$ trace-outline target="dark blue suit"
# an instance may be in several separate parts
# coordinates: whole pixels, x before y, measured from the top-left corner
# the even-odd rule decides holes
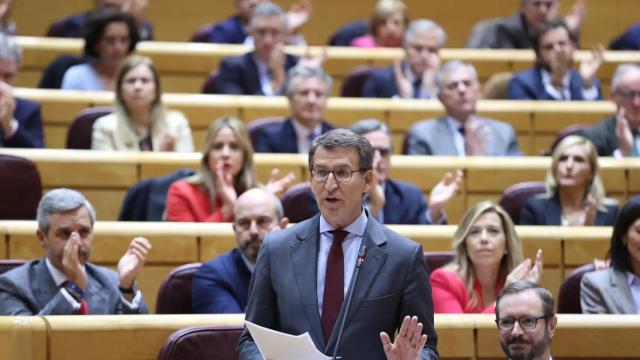
[[[228,57],[222,60],[219,70],[219,74],[216,80],[216,87],[217,93],[222,94],[247,95],[264,95],[260,83],[258,68],[253,56],[254,52],[250,52],[243,55],[234,57]],[[292,55],[286,55],[285,66],[285,71],[288,71],[297,64],[299,58]]]
[[[289,118],[284,121],[272,123],[261,128],[253,135],[254,145],[255,152],[270,153],[298,153],[297,138],[295,129],[292,123],[292,119]],[[335,128],[332,125],[324,121],[322,123],[322,133],[324,133]]]
[[[58,26],[49,28],[47,35],[50,36],[74,38],[79,38],[83,37],[82,31],[87,19],[91,12],[79,13],[81,14],[72,15],[57,21]],[[147,21],[145,21],[140,32],[141,40],[153,40],[153,29],[151,23]]]
[[[387,179],[385,183],[385,204],[383,208],[384,220],[384,224],[431,224],[427,221],[426,214],[428,207],[421,190],[414,185],[409,183]]]
[[[239,16],[234,15],[221,22],[215,23],[208,26],[201,34],[204,37],[199,40],[213,43],[238,44],[243,44],[247,36]]]
[[[362,97],[379,98],[391,98],[398,95],[393,65],[389,67],[381,68],[373,70],[369,75],[363,87],[362,93]]]
[[[31,101],[15,98],[16,104],[14,112],[14,118],[18,121],[19,126],[16,132],[10,138],[6,139],[2,130],[0,127],[0,147],[27,148],[44,148],[44,138],[40,104]]]
[[[555,100],[551,95],[546,92],[542,79],[541,67],[537,66],[527,70],[516,74],[509,84],[508,89],[508,98],[515,100]],[[583,83],[579,73],[574,70],[570,70],[570,78],[569,89],[571,98],[566,100],[584,100],[582,93]],[[602,94],[599,81],[597,79],[593,81],[598,91],[598,100],[602,100]]]
[[[640,50],[640,23],[639,23],[632,26],[619,37],[611,42],[610,47],[613,50]]]
[[[194,277],[192,291],[192,307],[193,313],[244,313],[247,303],[249,285],[251,278],[251,273],[244,262],[240,250],[236,248],[231,251],[221,255],[203,264],[197,271]]]
[[[529,198],[523,206],[520,217],[520,225],[561,225],[561,205],[558,197],[549,197],[542,195]],[[618,210],[618,205],[606,205],[606,211],[598,210],[596,215],[595,226],[610,226],[614,223]]]

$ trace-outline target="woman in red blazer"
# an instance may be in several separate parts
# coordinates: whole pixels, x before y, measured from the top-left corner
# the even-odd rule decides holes
[[[489,201],[483,201],[477,204],[466,213],[454,235],[453,246],[456,254],[451,263],[433,271],[430,277],[435,313],[494,313],[496,297],[504,285],[517,280],[525,280],[538,281],[542,272],[542,252],[538,250],[535,261],[528,259],[522,261],[522,248],[510,217],[500,206]]]
[[[253,160],[253,150],[247,130],[241,121],[232,117],[222,117],[212,123],[206,134],[200,170],[194,175],[185,179],[174,182],[170,187],[167,198],[167,220],[171,221],[194,222],[228,222],[233,221],[233,207],[238,196],[248,189],[258,186]],[[277,180],[278,169],[273,169],[272,178],[265,187],[269,191],[277,195],[281,194],[295,176],[291,173]]]

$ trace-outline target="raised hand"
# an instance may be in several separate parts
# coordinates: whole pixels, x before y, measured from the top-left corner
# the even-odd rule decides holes
[[[431,220],[436,223],[439,222],[443,207],[457,194],[462,180],[463,174],[461,170],[457,170],[455,180],[451,173],[447,172],[442,179],[432,190],[429,197],[429,208]]]
[[[618,148],[622,156],[627,157],[631,155],[634,144],[633,135],[629,123],[628,119],[626,117],[626,111],[624,107],[620,107],[617,112],[616,117],[616,121],[615,134],[617,138],[618,142]]]
[[[543,260],[541,248],[537,250],[535,261],[532,262],[531,259],[526,259],[523,261],[510,272],[507,277],[505,283],[508,284],[516,281],[525,280],[536,282],[538,282],[541,277],[543,270]]]
[[[160,151],[174,151],[175,149],[175,138],[168,133],[167,132],[163,132],[160,136],[159,146],[158,147]]]
[[[234,182],[234,177],[232,173],[224,170],[224,162],[219,160],[216,164],[215,174],[216,178],[216,189],[222,201],[222,205],[221,209],[225,219],[231,219],[233,212],[233,208],[238,196],[235,189]],[[212,208],[216,205],[212,204]]]
[[[587,9],[585,0],[578,0],[574,2],[574,3],[569,13],[565,16],[564,20],[570,30],[574,32],[578,31],[583,21],[586,16]]]
[[[381,332],[380,335],[381,340],[385,354],[388,360],[411,360],[420,359],[420,355],[427,340],[427,336],[422,334],[423,324],[419,322],[416,316],[411,317],[405,316],[395,341],[392,343],[389,336],[386,332]]]
[[[149,5],[149,0],[125,0],[122,5],[121,11],[128,12],[135,17],[139,23],[145,20],[145,12]]]
[[[278,42],[275,46],[270,56],[268,65],[271,72],[271,87],[273,92],[277,93],[283,88],[286,78],[285,67],[286,55],[284,51],[284,44]]]
[[[383,188],[381,184],[384,178],[379,169],[379,164],[382,158],[379,152],[375,151],[373,162],[373,169],[372,173],[373,177],[372,186],[371,185],[368,193],[369,197],[369,211],[373,217],[377,217],[380,211],[384,211],[383,210],[385,203],[385,196]]]
[[[279,179],[278,178],[279,172],[280,172],[279,168],[273,168],[270,175],[270,179],[268,183],[264,187],[265,190],[279,197],[281,197],[283,193],[287,188],[295,179],[295,175],[291,172]]]
[[[294,34],[298,33],[300,29],[310,18],[312,10],[312,5],[310,0],[302,0],[298,2],[293,4],[292,4],[287,14],[287,23],[290,33]]]
[[[4,0],[0,5],[0,20],[5,27],[9,25],[13,5],[15,1],[13,0]]]
[[[117,269],[119,277],[120,287],[127,288],[131,288],[133,285],[136,278],[140,271],[144,266],[148,253],[151,248],[150,242],[145,237],[135,237],[131,242],[127,250],[118,262]]]
[[[595,221],[597,213],[597,201],[593,194],[589,193],[585,200],[584,207],[584,221],[582,225],[587,226],[595,225]]]
[[[593,81],[598,70],[604,61],[604,54],[605,48],[600,44],[592,49],[591,56],[590,58],[585,60],[580,63],[579,72],[582,79],[584,88],[589,88],[593,85]]]
[[[405,99],[410,98],[414,98],[414,91],[412,83],[408,79],[402,67],[402,62],[399,60],[395,60],[394,65],[394,75],[399,97]]]
[[[327,52],[327,48],[325,45],[318,56],[314,56],[312,55],[309,47],[306,47],[305,51],[305,55],[299,60],[298,65],[303,66],[309,67],[322,68],[328,57]]]
[[[15,99],[13,95],[13,88],[8,84],[3,81],[0,81],[0,127],[4,128],[5,135],[9,134],[11,130],[12,124],[14,117],[15,103]]]
[[[62,265],[64,274],[67,276],[68,280],[83,289],[87,289],[88,281],[87,276],[83,269],[83,265],[88,259],[89,254],[82,246],[79,233],[74,231],[69,237],[65,245],[63,250]]]
[[[467,156],[479,156],[486,155],[486,144],[491,142],[492,133],[490,129],[483,120],[472,117],[464,123],[465,131],[465,151]]]

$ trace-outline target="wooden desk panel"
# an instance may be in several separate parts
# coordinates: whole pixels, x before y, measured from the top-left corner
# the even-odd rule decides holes
[[[18,359],[31,360],[47,360],[47,330],[45,322],[42,318],[33,316],[6,316],[0,318],[0,360],[14,360]]]

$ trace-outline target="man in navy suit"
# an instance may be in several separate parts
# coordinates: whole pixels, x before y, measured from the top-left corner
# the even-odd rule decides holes
[[[558,19],[547,22],[537,31],[533,39],[536,56],[536,65],[531,69],[516,74],[509,84],[508,91],[508,98],[518,100],[597,100],[602,99],[601,91],[599,82],[595,75],[603,61],[603,53],[604,49],[600,46],[594,50],[591,58],[581,62],[579,72],[572,69],[573,58],[577,42],[575,34],[571,32],[563,20]]]
[[[332,125],[323,120],[326,108],[326,103],[331,91],[331,77],[319,67],[311,67],[299,65],[292,69],[289,73],[285,89],[290,107],[290,116],[286,120],[269,124],[260,128],[253,134],[254,148],[256,152],[277,153],[307,153],[314,138],[332,129]]]
[[[226,58],[222,60],[216,82],[216,92],[222,94],[251,95],[260,95],[273,96],[282,94],[287,72],[298,63],[299,57],[284,53],[284,47],[287,31],[287,15],[279,6],[269,2],[263,2],[254,9],[249,25],[249,31],[254,40],[254,51],[240,56]]]
[[[13,97],[13,88],[12,88],[19,66],[21,57],[19,49],[13,37],[4,33],[0,33],[0,147],[33,148],[40,148],[44,147],[44,141],[40,105],[34,102]]]
[[[244,313],[247,302],[249,283],[254,269],[259,249],[266,234],[286,227],[288,222],[279,199],[272,194],[262,189],[254,188],[243,193],[237,200],[234,207],[234,220],[233,227],[238,247],[229,252],[221,255],[203,264],[195,274],[192,290],[192,307],[193,313]]]
[[[375,152],[373,168],[374,181],[365,199],[365,203],[368,207],[370,214],[383,224],[446,224],[446,218],[442,208],[457,194],[463,173],[459,169],[454,180],[452,173],[447,173],[444,177],[432,190],[430,194],[430,202],[429,207],[420,189],[413,184],[395,180],[389,178],[391,151],[392,153],[392,136],[390,130],[383,122],[373,119],[357,121],[351,128],[354,132],[369,140]]]
[[[398,61],[392,66],[373,70],[368,77],[363,87],[362,97],[389,98],[433,98],[436,94],[436,88],[434,82],[435,73],[440,63],[439,51],[443,47],[446,40],[446,35],[443,29],[432,20],[420,19],[410,23],[403,38],[403,46],[405,53],[405,58],[403,62]]]

